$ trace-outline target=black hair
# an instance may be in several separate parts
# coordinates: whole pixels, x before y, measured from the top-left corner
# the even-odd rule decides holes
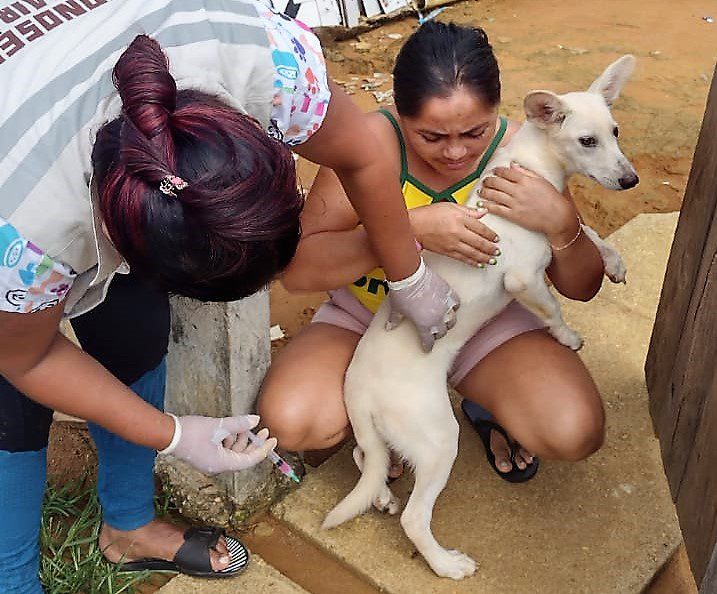
[[[240,299],[262,288],[288,265],[296,250],[300,235],[300,215],[304,202],[297,185],[294,161],[288,149],[265,133],[254,119],[228,106],[215,97],[190,89],[178,91],[163,51],[156,41],[142,34],[133,41],[114,66],[113,78],[122,100],[122,115],[100,128],[91,154],[100,208],[111,241],[133,269],[166,291],[205,301],[228,301]],[[163,187],[167,180],[178,180],[184,187]]]
[[[410,36],[399,52],[393,71],[394,98],[398,113],[403,116],[414,117],[418,115],[425,101],[434,97],[448,97],[457,87],[466,86],[493,107],[500,102],[500,75],[498,65],[486,33],[480,27],[470,28],[451,23],[428,21]]]

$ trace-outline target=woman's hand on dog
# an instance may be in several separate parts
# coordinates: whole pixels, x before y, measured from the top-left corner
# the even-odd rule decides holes
[[[533,172],[514,164],[509,167],[499,167],[494,170],[494,175],[485,178],[480,194],[483,207],[489,212],[505,218],[527,229],[545,234],[553,244],[552,238],[561,238],[575,233],[577,214],[571,200],[556,190],[550,182]],[[559,240],[553,243],[560,244]]]
[[[474,209],[453,203],[443,202],[409,210],[412,226],[417,239],[426,249],[457,259],[474,266],[483,266],[495,262],[500,253],[497,243],[499,239],[496,233],[478,220],[488,212],[482,208]]]

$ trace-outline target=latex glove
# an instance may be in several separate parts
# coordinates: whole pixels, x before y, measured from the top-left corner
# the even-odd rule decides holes
[[[389,298],[391,309],[385,329],[391,330],[400,324],[404,316],[412,320],[416,326],[423,351],[430,352],[436,339],[443,337],[456,323],[456,311],[461,303],[459,297],[443,279],[426,266],[422,258],[418,270],[408,278],[400,281],[389,281]]]
[[[170,445],[158,453],[163,454],[171,454],[177,458],[184,461],[204,473],[210,475],[228,471],[237,471],[249,468],[261,462],[277,444],[276,438],[267,439],[261,447],[248,442],[246,433],[258,424],[260,417],[256,415],[249,415],[220,418],[197,416],[186,416],[178,417],[171,415],[175,421],[175,433]]]

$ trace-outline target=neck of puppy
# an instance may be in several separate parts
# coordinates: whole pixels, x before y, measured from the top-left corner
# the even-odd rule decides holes
[[[542,176],[555,186],[558,191],[562,192],[565,188],[568,176],[565,165],[560,157],[554,149],[550,139],[550,131],[526,121],[514,135],[505,149],[511,161]]]

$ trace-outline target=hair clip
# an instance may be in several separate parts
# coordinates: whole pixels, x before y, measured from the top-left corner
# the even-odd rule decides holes
[[[171,175],[166,175],[161,181],[159,185],[159,189],[163,194],[174,197],[177,197],[176,192],[188,188],[188,183],[180,177]]]

